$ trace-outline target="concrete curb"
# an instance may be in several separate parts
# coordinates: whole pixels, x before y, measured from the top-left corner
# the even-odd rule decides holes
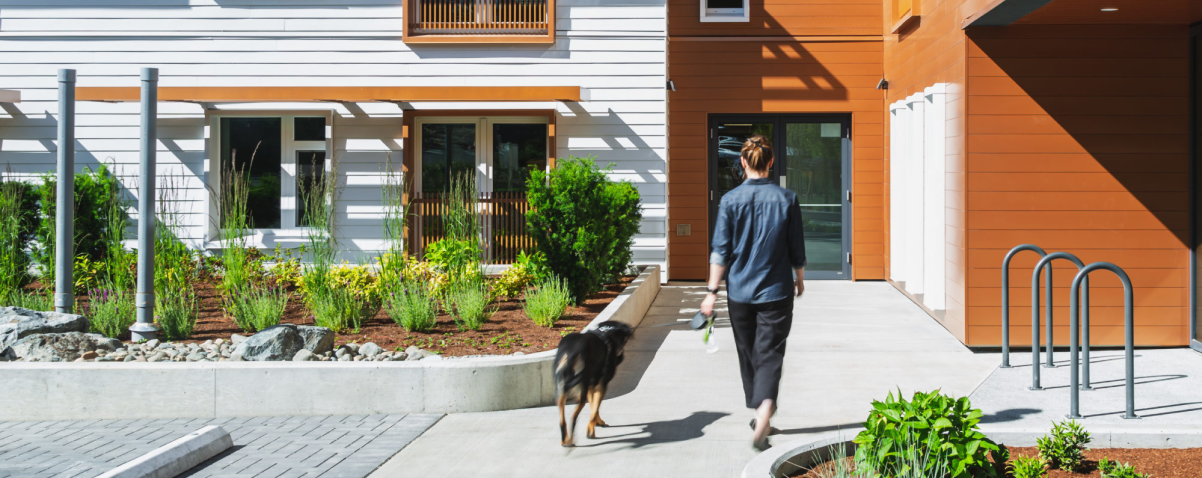
[[[552,366],[555,350],[526,355],[398,362],[304,362],[72,363],[12,362],[0,363],[6,386],[0,388],[0,421],[91,419],[202,418],[249,416],[484,412],[551,405],[555,399]],[[659,266],[645,266],[641,274],[590,323],[589,329],[606,320],[617,320],[637,327],[661,288]],[[141,403],[154,403],[153,407],[135,406]]]
[[[829,459],[829,449],[843,444],[848,455],[854,454],[857,446],[850,441],[864,428],[856,428],[819,434],[807,439],[792,441],[777,445],[753,458],[744,469],[741,478],[780,478]],[[1089,448],[1191,448],[1202,447],[1202,429],[1110,429],[1088,429],[1093,440]],[[998,443],[1013,447],[1034,447],[1037,439],[1048,434],[1048,429],[981,429],[988,437]]]
[[[219,426],[207,426],[136,458],[99,476],[98,478],[172,478],[185,472],[233,446],[232,438],[229,433]]]

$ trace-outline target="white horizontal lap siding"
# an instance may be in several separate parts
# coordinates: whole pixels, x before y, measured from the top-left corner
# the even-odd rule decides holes
[[[636,261],[663,265],[666,255],[666,0],[622,0],[607,4],[590,0],[558,0],[556,11],[556,41],[547,45],[466,44],[456,45],[408,45],[399,40],[404,16],[400,0],[357,0],[351,5],[339,0],[262,0],[232,8],[216,0],[188,0],[168,7],[155,0],[0,0],[0,88],[21,89],[23,102],[0,108],[0,166],[28,178],[53,169],[57,120],[55,73],[62,67],[78,70],[78,86],[137,86],[140,67],[160,68],[160,86],[580,86],[586,99],[577,103],[413,103],[417,109],[557,109],[557,156],[593,156],[601,166],[612,165],[612,178],[633,182],[642,195],[644,217],[634,248]],[[335,115],[333,150],[343,187],[337,210],[337,237],[342,246],[366,256],[383,247],[381,186],[388,157],[398,169],[402,161],[401,109],[395,104],[271,104],[216,104],[220,110],[333,110]],[[204,110],[197,104],[159,103],[158,172],[178,177],[187,238],[200,242],[210,225]],[[77,103],[76,158],[80,168],[110,162],[127,188],[137,187],[139,107],[136,103]]]

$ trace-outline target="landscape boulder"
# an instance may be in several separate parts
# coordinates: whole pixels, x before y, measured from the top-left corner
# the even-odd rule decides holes
[[[322,354],[333,349],[335,338],[335,333],[328,328],[313,326],[296,326],[296,330],[304,340],[304,348],[315,355]]]
[[[41,334],[76,332],[89,332],[89,321],[81,315],[37,311],[16,307],[0,307],[0,350],[12,345],[22,338],[32,335]]]
[[[235,348],[233,353],[239,356],[243,361],[280,361],[291,360],[305,345],[305,340],[297,330],[297,326],[290,324],[280,324],[265,329],[255,334],[239,344]]]
[[[93,352],[99,349],[110,351],[117,349],[122,344],[118,340],[109,338],[99,334],[75,332],[29,335],[19,340],[10,347],[16,355],[22,359],[28,361],[34,360],[42,362],[74,361],[86,352]]]

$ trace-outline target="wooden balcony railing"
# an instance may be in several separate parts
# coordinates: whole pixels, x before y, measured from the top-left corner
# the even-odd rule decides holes
[[[554,0],[406,0],[404,40],[408,42],[554,42]]]
[[[523,250],[530,253],[534,252],[534,243],[527,230],[525,215],[530,209],[525,192],[494,192],[479,194],[477,206],[479,213],[477,217],[480,228],[485,262],[491,264],[512,264]],[[424,251],[428,245],[445,237],[445,230],[442,221],[442,210],[445,206],[440,193],[413,193],[412,213],[414,254],[420,259],[424,259]]]

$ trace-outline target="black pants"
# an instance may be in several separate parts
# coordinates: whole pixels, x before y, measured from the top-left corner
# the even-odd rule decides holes
[[[777,400],[787,337],[791,329],[793,304],[793,297],[778,301],[760,304],[751,304],[729,301],[729,313],[738,355],[747,408],[757,408],[766,399]]]

